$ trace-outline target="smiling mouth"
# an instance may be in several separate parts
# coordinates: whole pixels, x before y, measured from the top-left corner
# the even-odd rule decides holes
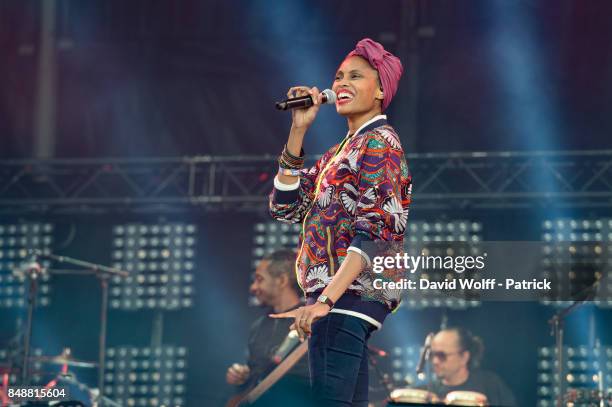
[[[342,91],[338,92],[337,102],[336,102],[338,105],[342,105],[347,104],[353,101],[354,97],[355,96],[350,93],[345,91]]]
[[[346,97],[344,98],[338,98],[336,101],[337,104],[342,105],[346,105],[347,103],[351,103],[353,100],[353,98]]]

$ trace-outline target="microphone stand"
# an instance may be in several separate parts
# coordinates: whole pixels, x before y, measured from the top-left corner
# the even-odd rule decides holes
[[[369,365],[373,368],[378,379],[379,385],[383,386],[386,392],[388,397],[394,388],[394,386],[390,379],[388,374],[383,372],[378,363],[378,358],[384,357],[382,353],[373,349],[368,344],[368,350],[367,350]]]
[[[25,267],[24,274],[29,281],[28,296],[27,317],[24,338],[24,350],[21,374],[21,382],[22,386],[28,386],[30,381],[29,372],[29,362],[31,346],[31,340],[32,336],[34,311],[36,303],[36,297],[38,289],[38,279],[45,271],[38,262],[38,256],[33,254],[31,262]]]
[[[599,283],[599,281],[595,281],[592,285],[587,287],[575,296],[585,295],[583,299],[575,300],[569,306],[556,312],[554,316],[548,320],[548,324],[551,325],[551,335],[555,336],[555,340],[557,355],[557,382],[559,390],[559,394],[557,398],[557,407],[562,407],[565,387],[565,382],[562,376],[564,371],[563,362],[563,349],[564,327],[565,318],[579,307],[589,300],[591,296],[594,296],[594,289]]]
[[[423,373],[425,366],[426,363],[429,359],[431,338],[434,334],[429,333],[426,338],[423,346],[421,350],[419,361],[416,368],[416,374],[419,375]]]
[[[129,277],[129,273],[126,271],[64,256],[60,256],[52,254],[43,254],[37,251],[35,256],[46,258],[63,264],[64,263],[85,268],[87,270],[59,270],[50,272],[53,274],[78,274],[82,275],[93,274],[99,279],[101,287],[101,302],[100,317],[99,340],[98,379],[99,401],[101,402],[98,406],[103,406],[106,399],[104,396],[104,382],[105,354],[107,327],[108,309],[108,281],[111,276]]]

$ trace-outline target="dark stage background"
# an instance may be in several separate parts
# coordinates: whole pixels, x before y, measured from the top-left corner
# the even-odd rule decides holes
[[[356,41],[369,35],[403,57],[406,71],[398,97],[388,114],[409,147],[406,152],[520,150],[541,149],[593,149],[610,147],[612,87],[612,30],[609,23],[612,7],[608,1],[503,1],[473,0],[416,2],[393,0],[381,4],[369,1],[294,1],[270,3],[265,1],[97,1],[57,0],[57,155],[67,157],[277,153],[287,132],[289,116],[276,113],[272,103],[283,96],[294,83],[330,87],[337,66]],[[0,88],[0,132],[3,138],[2,157],[31,156],[39,23],[38,1],[3,0],[0,4]],[[308,153],[320,153],[343,134],[341,119],[325,108],[308,137]],[[416,28],[409,25],[408,12],[414,12],[418,21]],[[408,112],[412,102],[416,111]]]
[[[225,370],[230,364],[244,360],[246,339],[253,319],[267,310],[248,306],[248,287],[252,270],[253,224],[267,219],[264,213],[256,215],[233,215],[231,220],[214,215],[206,216],[195,213],[186,217],[166,216],[160,219],[166,222],[177,221],[195,222],[199,226],[196,264],[195,307],[186,310],[164,311],[163,344],[188,347],[188,364],[186,405],[221,405],[231,393],[231,387],[225,384]],[[388,318],[382,331],[373,335],[371,344],[391,352],[392,348],[420,344],[428,332],[438,329],[444,317],[450,325],[465,326],[484,340],[486,352],[482,366],[499,374],[513,390],[521,406],[536,405],[538,347],[555,345],[547,322],[555,309],[533,302],[489,302],[467,310],[447,310],[442,308],[418,310],[403,308]],[[99,285],[93,277],[54,276],[50,307],[37,310],[33,346],[48,354],[58,354],[68,345],[78,357],[88,360],[97,360]],[[142,217],[114,216],[112,220],[61,216],[46,220],[55,223],[57,240],[54,250],[65,255],[105,264],[110,263],[111,225],[141,221]],[[146,347],[150,345],[155,316],[155,311],[124,311],[110,310],[108,347],[127,345]],[[595,318],[596,338],[603,344],[612,343],[609,327],[612,320],[611,312],[587,305],[568,318],[566,344],[573,346],[591,346],[590,318]],[[538,240],[540,231],[533,225],[541,223],[516,212],[510,212],[501,217],[495,212],[487,213],[480,211],[479,217],[487,227],[484,234],[485,240],[515,239]],[[0,329],[0,343],[8,343],[14,334],[17,317],[23,317],[23,312],[3,311]],[[76,368],[80,379],[95,385],[95,373]],[[381,361],[381,368],[391,372],[392,355]],[[452,215],[471,218],[463,212]],[[426,220],[416,214],[414,220]]]
[[[612,2],[606,1],[391,0],[382,2],[356,0],[242,1],[207,0],[161,1],[100,1],[56,0],[56,74],[51,157],[61,158],[219,156],[278,154],[286,138],[291,115],[276,112],[272,106],[294,83],[330,87],[337,66],[360,38],[371,37],[402,57],[406,69],[399,93],[387,115],[398,130],[406,152],[607,150],[612,147]],[[229,394],[224,372],[231,363],[243,361],[249,325],[263,310],[248,306],[248,288],[252,271],[253,224],[269,220],[265,208],[249,213],[222,211],[211,213],[197,207],[178,213],[95,212],[75,215],[42,212],[18,215],[2,212],[0,223],[42,221],[56,224],[53,252],[109,265],[113,225],[122,223],[176,221],[198,225],[194,308],[164,312],[163,342],[189,349],[186,406],[220,405]],[[533,302],[515,303],[495,302],[464,311],[435,309],[417,311],[404,308],[388,318],[383,331],[373,336],[372,344],[385,349],[421,343],[428,332],[437,329],[445,313],[450,325],[464,325],[485,339],[485,367],[497,372],[511,386],[521,406],[537,405],[537,347],[554,345],[547,322],[554,309]],[[36,157],[37,92],[41,3],[34,0],[0,0],[0,157],[4,160]],[[93,277],[54,277],[51,307],[37,310],[33,344],[48,354],[57,354],[68,345],[80,359],[97,359],[99,286]],[[483,240],[541,240],[542,222],[559,213],[544,204],[504,209],[419,209],[417,196],[408,221],[446,221],[464,219],[483,223]],[[156,314],[151,311],[110,311],[108,345],[148,346]],[[610,346],[611,311],[587,305],[568,318],[567,344],[590,345],[589,321],[596,320],[596,338]],[[324,108],[307,137],[307,154],[320,154],[344,135],[346,123],[330,108]],[[14,337],[24,312],[1,308],[0,350]],[[582,219],[612,217],[612,206],[569,208],[563,215]],[[96,378],[92,372],[83,372],[81,378],[94,386]]]

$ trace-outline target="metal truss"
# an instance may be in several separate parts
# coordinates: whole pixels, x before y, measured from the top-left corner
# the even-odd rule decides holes
[[[275,156],[198,156],[181,158],[8,160],[0,162],[0,213],[76,213],[139,212],[162,213],[201,211],[265,212],[268,194],[272,188],[272,180],[276,167]],[[600,151],[549,152],[449,153],[413,154],[407,156],[413,179],[413,208],[436,209],[560,207],[612,207],[612,150]]]

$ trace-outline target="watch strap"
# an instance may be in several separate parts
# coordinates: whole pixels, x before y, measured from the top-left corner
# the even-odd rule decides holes
[[[333,308],[335,304],[328,296],[324,295],[320,295],[317,299],[317,302],[323,303],[328,305],[330,308],[331,309]]]

